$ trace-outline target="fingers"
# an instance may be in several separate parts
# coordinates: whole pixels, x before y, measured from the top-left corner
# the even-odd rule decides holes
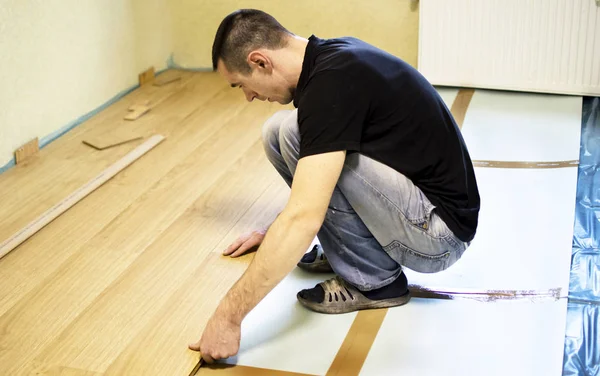
[[[241,245],[247,240],[247,237],[240,237],[233,243],[224,251],[223,250],[223,255],[229,255],[233,252]]]
[[[226,249],[223,253],[223,255],[228,255],[234,258],[242,255],[252,248],[256,246],[260,245],[264,237],[264,233],[257,231],[255,231],[249,235],[244,235],[239,238]]]
[[[256,246],[256,242],[251,240],[253,239],[251,237],[251,239],[244,243],[241,247],[231,254],[231,257],[235,257],[234,258],[242,255],[248,250],[253,247]]]
[[[200,341],[198,341],[198,342],[190,344],[188,346],[191,350],[198,351],[200,351]]]

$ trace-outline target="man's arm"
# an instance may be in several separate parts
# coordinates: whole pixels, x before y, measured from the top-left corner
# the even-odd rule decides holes
[[[346,155],[345,150],[328,153],[308,156],[299,161],[293,181],[290,198],[286,206],[270,227],[251,264],[241,278],[236,282],[223,299],[215,312],[211,321],[226,321],[233,325],[239,326],[246,315],[294,268],[320,229],[326,214],[332,194],[341,173]],[[191,348],[201,350],[203,355],[214,359],[230,356],[236,353],[238,348],[230,351],[218,350],[220,338],[212,338],[209,323],[201,341]]]
[[[305,157],[299,161],[293,181],[289,202],[270,227],[252,262],[245,273],[231,289],[218,307],[217,313],[225,316],[238,323],[292,270],[310,245],[323,223],[333,190],[339,178],[345,159],[345,151],[336,152]]]

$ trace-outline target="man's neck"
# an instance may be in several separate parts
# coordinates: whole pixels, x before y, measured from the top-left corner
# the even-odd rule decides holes
[[[296,89],[302,70],[306,49],[308,43],[308,39],[297,36],[291,36],[289,39],[288,45],[285,49],[286,51],[284,55],[285,63],[286,70],[284,76],[290,88]]]

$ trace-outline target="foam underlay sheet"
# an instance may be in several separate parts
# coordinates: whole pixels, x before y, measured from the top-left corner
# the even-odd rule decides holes
[[[326,278],[332,278],[332,274],[313,275],[297,269],[285,278],[243,321],[240,349],[237,356],[226,360],[225,363],[317,375],[323,375],[327,372],[356,316],[356,312],[340,315],[327,315],[317,314],[307,310],[297,302],[296,294],[299,290],[312,287]]]
[[[527,299],[484,302],[467,299],[444,300],[415,298],[407,305],[389,310],[360,372],[367,375],[561,375],[566,322],[567,300],[563,299]],[[541,290],[561,288],[565,297],[568,288],[573,231],[577,169],[573,167],[549,169],[514,169],[476,167],[481,197],[480,225],[476,238],[461,260],[446,271],[435,274],[424,274],[406,270],[409,282],[431,288],[477,290]],[[578,159],[581,118],[581,98],[528,94],[475,91],[463,125],[463,133],[474,160],[524,161],[557,161]],[[227,363],[319,375],[326,374],[357,314],[323,315],[305,310],[296,300],[297,291],[314,285],[330,275],[311,275],[296,269],[253,310],[243,323],[241,348],[237,357],[228,359]],[[449,109],[458,90],[440,89],[441,95]]]
[[[500,301],[492,303],[464,300],[413,299],[408,305],[389,309],[360,373],[365,376],[406,375],[432,376],[445,375],[529,376],[534,375],[557,376],[561,374],[567,300],[531,302],[527,301]]]

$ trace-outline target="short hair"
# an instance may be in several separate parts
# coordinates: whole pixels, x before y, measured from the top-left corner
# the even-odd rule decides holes
[[[235,71],[245,74],[251,73],[251,69],[246,60],[248,53],[253,50],[260,48],[277,49],[285,47],[287,43],[286,35],[293,35],[285,28],[272,16],[262,11],[254,9],[240,9],[226,16],[222,21],[217,30],[212,49],[212,58],[213,68],[216,72],[219,59],[223,61],[228,70]]]

